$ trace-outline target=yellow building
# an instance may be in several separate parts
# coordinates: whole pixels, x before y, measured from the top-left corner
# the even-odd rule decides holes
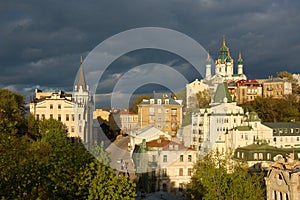
[[[72,95],[64,92],[63,91],[55,92],[42,92],[41,90],[37,89],[35,91],[35,98],[30,104],[30,112],[35,116],[36,120],[53,119],[63,122],[67,129],[70,137],[78,137],[78,133],[75,130],[75,120],[74,107],[74,103],[72,100]]]
[[[280,99],[284,98],[285,95],[292,94],[292,86],[291,82],[284,80],[280,78],[274,78],[270,77],[269,79],[262,80],[258,80],[262,83],[263,87],[263,97],[271,98]]]
[[[179,127],[181,127],[182,121],[182,100],[176,100],[172,99],[170,94],[154,93],[154,97],[149,100],[143,100],[138,106],[138,124],[140,128],[142,128],[151,125],[169,134],[174,135]]]
[[[80,67],[73,93],[67,93],[62,91],[54,92],[44,92],[36,88],[34,99],[30,103],[30,113],[34,115],[37,120],[51,119],[52,118],[62,122],[67,128],[69,137],[80,137],[87,148],[89,148],[93,139],[93,125],[92,112],[94,108],[94,104],[92,98],[90,94],[88,85],[86,83],[81,61]]]

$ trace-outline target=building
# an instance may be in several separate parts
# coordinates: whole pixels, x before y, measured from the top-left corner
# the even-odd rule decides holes
[[[263,88],[263,97],[269,98],[280,99],[284,98],[286,96],[284,95],[292,94],[292,85],[290,81],[284,80],[280,78],[274,78],[270,77],[269,79],[261,80],[259,81],[262,82]]]
[[[192,132],[187,134],[191,134],[192,141],[191,148],[201,151],[201,153],[206,153],[213,149],[217,149],[224,152],[227,145],[225,142],[225,137],[227,137],[228,130],[232,129],[233,127],[240,126],[243,122],[244,116],[244,112],[241,107],[237,106],[235,102],[232,102],[231,97],[228,91],[227,84],[223,83],[224,84],[219,84],[217,90],[215,94],[212,102],[209,108],[203,108],[196,112],[192,113]]]
[[[236,83],[236,91],[234,95],[233,94],[233,99],[236,101],[238,105],[254,101],[256,97],[262,97],[262,84],[261,84],[256,80],[238,80]]]
[[[178,129],[182,124],[182,100],[176,100],[172,99],[170,94],[154,93],[153,97],[149,100],[143,100],[138,106],[138,123],[140,128],[143,128],[147,126],[151,125],[171,135],[175,135]]]
[[[121,130],[125,133],[129,133],[138,130],[139,126],[138,125],[138,114],[130,112],[126,110],[121,110],[119,113],[120,120],[121,124]]]
[[[146,142],[144,139],[143,143],[137,148],[137,153],[134,159],[136,166],[136,170],[140,177],[140,183],[142,183],[142,187],[149,193],[150,192],[162,191],[178,195],[183,195],[184,185],[188,183],[193,173],[193,166],[197,159],[198,154],[197,151],[187,148],[181,143],[176,142],[164,137],[160,137],[160,138]]]
[[[272,136],[271,145],[275,147],[282,148],[300,148],[300,123],[294,122],[265,122],[264,125],[272,129]]]
[[[106,110],[100,109],[96,109],[93,113],[93,119],[97,119],[99,117],[104,120],[107,121],[109,121],[109,117],[111,113],[111,112]]]
[[[277,158],[277,160],[270,168],[268,172],[267,177],[265,177],[266,190],[267,194],[267,200],[296,200],[300,199],[300,165],[299,161],[297,161],[293,160],[293,153],[291,157],[292,158],[285,158],[281,157]]]
[[[30,112],[34,115],[37,120],[51,119],[52,118],[62,122],[67,128],[69,137],[80,137],[85,145],[90,148],[90,143],[93,139],[93,121],[92,114],[94,107],[93,108],[94,103],[87,84],[86,83],[84,73],[82,66],[82,59],[73,94],[61,91],[55,92],[44,92],[38,89],[35,90],[35,97],[31,100],[30,105]]]
[[[188,84],[186,84],[186,107],[189,108],[199,108],[196,94],[200,92],[202,92],[206,90],[209,90],[209,86],[202,81],[204,80],[200,80],[200,82],[197,78],[196,80]]]

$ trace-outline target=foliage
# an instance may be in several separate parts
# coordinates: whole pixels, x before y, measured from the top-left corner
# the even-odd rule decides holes
[[[24,98],[25,97],[20,94],[16,93],[14,93],[6,89],[1,89],[0,92],[0,133],[20,134],[22,134],[21,135],[25,133],[25,126],[26,128],[24,117],[25,113],[24,104]]]
[[[262,121],[267,122],[276,122],[293,121],[291,120],[299,121],[300,119],[300,103],[297,99],[297,95],[291,94],[293,95],[288,95],[283,99],[278,99],[259,97],[255,98],[255,99],[252,103],[248,103],[243,105],[244,108],[248,109],[248,111],[256,111]]]
[[[133,182],[124,177],[117,177],[114,171],[109,167],[104,165],[87,151],[82,143],[72,143],[70,138],[67,137],[66,130],[62,123],[56,120],[52,119],[40,121],[35,121],[32,115],[25,117],[22,108],[22,98],[15,98],[18,94],[1,90],[0,96],[5,94],[9,101],[1,98],[0,103],[1,111],[5,111],[5,116],[1,115],[0,144],[0,199],[94,199],[100,197],[97,199],[132,199],[135,195],[135,186]],[[104,151],[103,145],[95,146],[96,155],[107,163],[109,163],[108,154]],[[25,131],[24,126],[19,126],[21,122],[25,125],[27,134],[16,134]],[[99,197],[98,191],[102,194]]]
[[[197,99],[199,108],[204,108],[208,106],[211,100],[210,96],[211,97],[209,90],[210,89],[206,89],[206,90],[201,91],[196,94]]]
[[[187,186],[187,196],[191,199],[203,199],[207,200],[224,199],[224,200],[228,199],[244,200],[242,199],[252,200],[250,199],[257,200],[264,199],[264,190],[261,185],[263,182],[263,176],[254,174],[250,175],[247,170],[247,167],[241,164],[237,163],[233,163],[230,158],[224,155],[220,155],[219,153],[211,153],[206,156],[202,159],[197,162],[194,167],[194,173],[192,177],[191,181]]]

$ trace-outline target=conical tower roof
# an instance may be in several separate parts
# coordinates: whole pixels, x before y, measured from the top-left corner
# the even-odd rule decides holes
[[[77,89],[78,91],[81,86],[84,91],[88,90],[87,89],[86,80],[85,82],[85,77],[82,65],[82,56],[80,59],[80,67],[77,79],[77,85],[76,83]]]

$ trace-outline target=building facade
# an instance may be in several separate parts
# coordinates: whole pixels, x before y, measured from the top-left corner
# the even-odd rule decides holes
[[[154,93],[154,97],[149,100],[143,100],[138,106],[138,124],[141,129],[147,126],[151,125],[171,135],[176,135],[177,129],[181,127],[182,123],[182,100],[176,100],[172,99],[170,94]]]
[[[145,176],[140,175],[141,179],[146,178],[146,180],[141,180],[146,191],[151,192],[162,191],[173,194],[178,195],[183,195],[184,185],[189,182],[193,173],[193,166],[197,159],[198,154],[197,151],[187,148],[181,143],[175,142],[163,137],[158,138],[160,139],[153,140],[146,142],[140,146],[138,152],[143,154],[138,154],[139,156],[143,156],[143,158],[139,157],[135,157],[136,169],[137,173],[138,172],[144,171],[147,175]],[[145,168],[141,170],[142,166]],[[145,169],[147,169],[146,173]]]
[[[270,168],[267,177],[265,177],[266,188],[267,194],[267,200],[296,200],[300,199],[300,165],[299,161],[296,161],[291,158],[283,159],[285,158],[279,158]]]
[[[280,99],[281,99],[285,97],[285,95],[292,94],[292,85],[290,81],[284,80],[280,78],[274,78],[270,77],[270,78],[265,80],[261,80],[263,87],[263,97],[269,98]]]
[[[121,125],[121,127],[120,127],[123,133],[129,133],[135,131],[137,131],[139,127],[138,124],[138,114],[130,112],[126,110],[121,110],[119,113]]]

